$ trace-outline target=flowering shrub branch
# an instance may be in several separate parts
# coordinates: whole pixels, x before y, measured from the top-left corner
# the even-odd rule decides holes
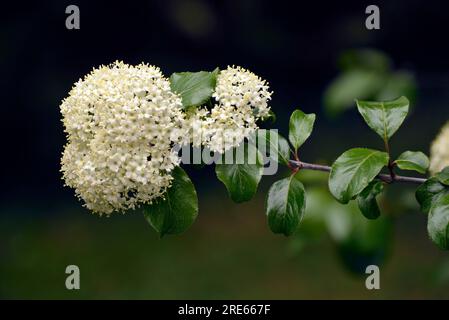
[[[402,176],[389,173],[391,174],[379,174],[375,177],[383,182],[390,184],[394,182],[399,182],[415,184],[419,185],[427,181],[425,178]],[[289,166],[292,170],[296,171],[304,169],[305,170],[311,170],[327,172],[331,172],[331,167],[329,166],[317,164],[308,163],[294,160],[289,161],[290,166]]]
[[[288,141],[275,131],[259,129],[258,123],[275,117],[268,103],[272,96],[267,82],[251,72],[240,67],[229,67],[224,70],[175,73],[167,80],[158,68],[144,64],[132,66],[118,62],[92,70],[90,74],[77,82],[60,106],[68,142],[62,156],[61,169],[66,185],[75,189],[76,194],[92,212],[103,215],[141,208],[150,225],[161,235],[181,233],[188,229],[198,216],[198,198],[192,181],[180,166],[181,160],[176,144],[206,150],[224,158],[237,156],[239,148],[246,150],[241,161],[215,163],[216,176],[226,187],[231,198],[236,202],[248,201],[256,194],[258,185],[264,173],[266,160],[289,167],[292,174],[272,184],[267,196],[266,209],[268,225],[272,232],[288,236],[296,232],[305,213],[307,196],[306,190],[297,173],[301,170],[315,170],[329,172],[328,185],[330,192],[339,203],[346,204],[355,199],[362,214],[368,219],[377,219],[381,214],[377,198],[389,184],[400,182],[420,185],[415,194],[422,210],[428,214],[428,232],[430,237],[440,248],[449,249],[449,167],[444,168],[438,159],[438,169],[430,179],[397,175],[395,169],[410,170],[423,174],[427,173],[430,161],[424,153],[417,151],[405,151],[396,160],[391,159],[389,140],[404,122],[409,110],[409,101],[404,96],[392,101],[356,101],[358,110],[368,126],[381,137],[385,146],[385,151],[363,148],[353,148],[342,153],[331,166],[302,162],[297,152],[312,134],[316,116],[295,109],[290,118]],[[258,141],[261,137],[265,143],[263,148]]]

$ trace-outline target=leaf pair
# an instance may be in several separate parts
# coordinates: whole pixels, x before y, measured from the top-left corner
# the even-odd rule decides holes
[[[354,148],[345,152],[336,160],[332,166],[329,178],[329,187],[330,191],[337,200],[342,203],[345,204],[361,193],[388,163],[389,157],[387,153],[375,150],[363,148]]]
[[[316,114],[306,114],[297,108],[291,115],[289,123],[289,141],[293,146],[295,154],[296,154],[298,150],[310,136],[313,129],[314,123],[316,118]],[[274,130],[268,130],[262,129],[258,131],[258,136],[265,140],[266,144],[270,147],[270,156],[271,160],[276,161],[284,165],[288,165],[290,158],[291,149],[288,141]]]
[[[388,145],[388,141],[399,128],[407,116],[409,108],[409,103],[408,99],[404,97],[401,97],[392,101],[378,102],[364,101],[356,101],[358,109],[365,121],[384,141],[385,145]],[[423,152],[405,151],[392,163],[402,170],[412,170],[424,174],[427,170],[429,166],[429,159]]]
[[[276,182],[272,185],[267,196],[266,205],[266,212],[268,219],[268,224],[272,232],[278,234],[291,235],[296,231],[305,211],[306,203],[306,197],[304,187],[298,178],[298,175],[295,171],[292,175]],[[290,117],[289,128],[289,140],[294,149],[295,156],[298,150],[309,137],[313,129],[315,118],[315,114],[306,114],[299,110],[295,110]],[[282,152],[280,154],[283,164],[288,164],[289,149],[288,142],[280,136],[278,136]]]
[[[390,158],[389,153],[365,148],[355,148],[347,151],[337,158],[332,166],[329,178],[329,187],[330,191],[337,200],[344,204],[357,197],[360,210],[368,219],[375,219],[381,214],[377,203],[376,198],[383,190],[383,184],[379,181],[374,181],[375,177],[380,173],[382,169],[390,164]],[[388,146],[388,141],[391,137],[399,128],[403,122],[408,112],[409,103],[406,97],[401,97],[395,100],[383,102],[360,101],[356,101],[358,109],[368,126],[376,132],[384,141],[386,146]],[[424,154],[416,152],[405,152],[395,161],[395,165],[403,169],[410,170],[425,171],[428,166],[428,159]]]
[[[329,189],[336,199],[342,203],[345,203],[357,196],[357,203],[362,214],[369,219],[375,219],[379,217],[380,213],[379,207],[376,200],[377,196],[382,193],[384,186],[382,182],[378,180],[373,180],[388,163],[389,158],[387,153],[374,150],[357,148],[347,151],[337,159],[332,167],[331,173],[329,179]],[[400,169],[409,170],[414,170],[424,174],[429,166],[428,158],[421,152],[416,152],[406,151],[395,162]]]
[[[374,179],[389,162],[389,157],[387,153],[375,150],[362,148],[354,148],[343,153],[333,164],[330,172],[328,185],[331,193],[340,203],[346,204],[351,200],[357,197],[358,206],[363,215],[369,219],[375,219],[381,214],[377,203],[376,198],[383,190],[383,183]]]

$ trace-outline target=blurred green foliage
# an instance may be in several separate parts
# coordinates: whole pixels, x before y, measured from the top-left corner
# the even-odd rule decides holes
[[[392,61],[386,54],[380,51],[371,49],[356,49],[343,52],[339,59],[338,65],[341,73],[330,83],[323,95],[324,111],[329,117],[334,118],[340,115],[347,110],[355,107],[354,99],[382,101],[392,100],[400,96],[406,96],[413,102],[416,97],[417,85],[413,74],[408,71],[402,70],[394,70],[392,67]]]
[[[387,263],[381,267],[381,290],[367,291],[364,284],[365,276],[355,276],[340,265],[340,261],[353,264],[354,260],[347,262],[335,248],[357,240],[353,252],[370,253],[382,242],[383,233],[363,241],[367,228],[357,233],[345,222],[352,217],[345,207],[328,198],[328,194],[318,186],[317,192],[310,190],[307,213],[296,237],[273,236],[266,226],[262,195],[247,204],[235,204],[221,195],[202,195],[200,213],[197,223],[181,237],[177,236],[159,238],[140,214],[117,215],[107,219],[94,216],[79,208],[62,210],[48,219],[37,218],[40,212],[30,209],[27,215],[17,215],[0,220],[0,298],[117,299],[273,299],[355,298],[359,299],[394,298],[449,298],[447,275],[447,257],[429,241],[423,228],[424,216],[415,214],[401,217],[395,243],[390,241],[389,250],[395,250]],[[65,267],[70,264],[79,265],[81,273],[81,290],[71,292],[65,288]],[[329,215],[334,230],[332,237],[326,232],[327,224],[323,218]],[[310,233],[308,244],[298,251],[300,245],[298,239]],[[336,207],[330,211],[325,203]],[[358,212],[354,217],[363,218]],[[359,259],[353,265],[360,266]],[[383,257],[383,253],[373,258]]]
[[[307,188],[307,201],[306,214],[301,226],[296,235],[303,244],[299,249],[326,236],[331,239],[344,266],[353,273],[364,274],[367,266],[371,264],[382,265],[393,247],[393,221],[391,216],[384,215],[376,220],[369,220],[360,213],[355,200],[346,205],[340,204],[334,199],[326,188],[326,174],[313,172],[301,172],[301,179],[313,184]]]

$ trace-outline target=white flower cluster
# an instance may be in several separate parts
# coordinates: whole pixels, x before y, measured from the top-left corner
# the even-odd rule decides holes
[[[179,157],[172,149],[173,144],[179,141],[183,134],[185,116],[181,109],[181,98],[171,91],[169,82],[156,67],[145,64],[131,66],[118,61],[108,66],[101,66],[76,83],[60,107],[68,140],[61,159],[63,177],[66,185],[74,188],[78,197],[83,199],[87,208],[95,212],[108,215],[114,211],[123,211],[134,208],[140,203],[147,203],[162,196],[171,183],[172,178],[170,172],[179,162]]]
[[[222,70],[217,77],[217,81],[215,90],[212,96],[217,102],[210,111],[202,107],[188,116],[192,128],[193,140],[193,146],[203,145],[212,151],[222,153],[234,147],[239,146],[244,139],[252,134],[258,128],[256,121],[265,117],[269,114],[269,109],[268,102],[271,98],[271,94],[267,82],[251,72],[240,67],[229,67],[225,70]]]
[[[449,121],[441,130],[436,139],[432,142],[430,156],[430,172],[434,174],[439,172],[446,167],[449,166]]]

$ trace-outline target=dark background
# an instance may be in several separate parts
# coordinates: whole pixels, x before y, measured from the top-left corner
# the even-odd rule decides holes
[[[26,274],[32,278],[33,271],[51,269],[51,257],[63,265],[66,261],[52,243],[65,243],[68,248],[84,233],[95,234],[102,229],[105,247],[97,250],[121,251],[106,244],[122,224],[132,228],[144,222],[135,218],[121,217],[102,220],[86,214],[70,189],[64,188],[59,169],[59,161],[65,140],[58,106],[74,83],[94,67],[119,60],[132,64],[146,62],[159,66],[167,77],[174,71],[191,71],[208,70],[233,64],[244,66],[269,81],[274,92],[272,106],[278,117],[275,127],[286,133],[289,114],[297,107],[319,115],[313,140],[303,148],[308,160],[320,159],[330,163],[343,150],[352,146],[382,146],[364,125],[355,111],[349,111],[336,122],[322,115],[322,95],[326,87],[338,74],[337,57],[343,51],[354,48],[373,48],[384,51],[391,57],[396,68],[406,68],[414,73],[419,88],[414,113],[393,141],[393,146],[417,149],[427,152],[431,141],[445,121],[449,119],[449,24],[449,3],[445,1],[306,1],[189,1],[55,1],[3,4],[0,11],[0,85],[2,148],[2,164],[0,191],[0,213],[3,231],[0,256],[0,297],[61,297],[59,286],[39,296],[37,287],[28,287],[26,280],[10,283],[2,288],[1,280]],[[206,216],[218,206],[237,213],[223,224],[223,220],[205,220],[188,233],[203,232],[209,237],[223,233],[254,231],[269,242],[272,236],[264,225],[263,194],[249,206],[236,206],[229,204],[223,187],[213,179],[213,169],[192,173],[201,198],[205,203],[202,213]],[[85,297],[136,297],[132,288],[123,289],[123,283],[108,288],[112,275],[96,293]],[[381,12],[381,30],[370,31],[365,28],[365,7],[370,4],[378,4]],[[200,289],[192,296],[179,294],[183,297],[204,297],[205,292],[222,292],[211,297],[234,297],[236,291],[223,291],[222,283],[204,280],[204,290]],[[65,29],[65,7],[70,4],[78,4],[81,14],[81,30]],[[200,244],[178,248],[190,236],[182,236],[169,242],[173,252],[197,249]],[[28,254],[37,249],[46,259],[44,268],[33,255],[19,256],[19,250]],[[419,242],[429,242],[425,235],[425,221],[419,220]],[[258,211],[256,227],[252,226],[254,215],[242,222],[244,211]],[[311,296],[329,297],[325,284]],[[143,295],[138,297],[178,297],[167,290],[164,295]],[[161,246],[155,236],[151,236],[153,251]],[[251,297],[258,289],[245,290],[241,297]],[[294,297],[279,288],[280,294],[267,297]],[[403,285],[395,297],[408,292]],[[14,240],[20,235],[25,238],[18,245]],[[69,232],[72,225],[80,226],[78,231]],[[142,235],[152,230],[142,225]],[[45,281],[51,283],[57,279],[49,275]],[[21,270],[19,265],[27,265],[31,269]],[[337,289],[334,297],[346,297],[339,294]],[[359,297],[358,292],[346,296]],[[228,259],[238,259],[230,253]],[[204,248],[205,257],[211,253]],[[114,221],[113,229],[106,228]],[[237,223],[240,229],[232,230]]]

